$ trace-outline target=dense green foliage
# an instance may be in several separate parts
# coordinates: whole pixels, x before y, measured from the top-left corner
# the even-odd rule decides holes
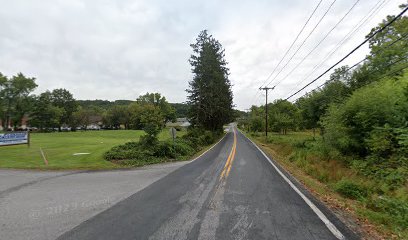
[[[171,140],[148,142],[151,138],[146,138],[148,134],[141,137],[141,141],[137,142],[129,142],[122,145],[115,146],[104,154],[104,158],[110,161],[114,161],[124,165],[138,166],[147,164],[156,163],[172,160],[183,160],[191,156],[195,153],[199,151],[204,147],[213,143],[221,136],[210,131],[206,131],[202,129],[194,128],[190,128],[187,133],[181,137],[177,137],[174,142]]]
[[[329,108],[326,116],[322,118],[322,123],[326,132],[325,134],[327,142],[344,153],[358,153],[363,156],[367,154],[370,149],[373,145],[373,138],[375,138],[375,142],[382,139],[378,135],[385,135],[385,130],[380,131],[383,127],[394,128],[404,127],[408,119],[408,99],[404,92],[408,86],[408,77],[397,80],[384,80],[356,90],[344,103],[333,105]]]
[[[170,104],[175,110],[176,117],[179,118],[187,117],[188,115],[189,109],[189,105],[188,105],[184,103],[170,103]]]
[[[224,50],[221,44],[204,30],[198,36],[195,43],[191,45],[193,52],[189,60],[192,67],[193,80],[189,82],[189,89],[187,89],[188,97],[188,103],[190,107],[189,117],[193,125],[199,127],[213,131],[221,131],[224,124],[231,122],[234,116],[233,108],[233,98],[230,80],[228,79],[229,71],[225,58]]]
[[[97,109],[108,110],[115,106],[127,106],[137,101],[127,100],[117,100],[113,101],[103,100],[77,100],[78,105],[86,109],[99,108]],[[174,109],[175,110],[175,114],[177,118],[187,117],[189,109],[188,105],[184,103],[169,103]]]
[[[353,199],[362,199],[367,196],[367,189],[356,183],[352,181],[345,179],[343,179],[338,182],[337,182],[335,186],[335,190],[344,196]]]
[[[0,119],[2,122],[4,128],[7,128],[8,126],[15,125],[20,123],[23,116],[29,112],[33,102],[32,91],[38,86],[35,82],[35,78],[29,78],[20,73],[16,75],[9,78],[0,73]]]

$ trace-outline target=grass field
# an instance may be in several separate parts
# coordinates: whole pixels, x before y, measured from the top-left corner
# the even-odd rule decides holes
[[[107,130],[105,131],[90,131],[68,132],[40,133],[32,133],[30,148],[26,145],[7,146],[0,148],[0,168],[43,169],[107,169],[118,168],[119,166],[103,159],[103,154],[112,147],[130,141],[137,141],[145,132],[141,130]],[[159,136],[160,140],[164,140],[170,138],[169,129],[164,129]],[[49,165],[45,165],[44,161],[41,155],[40,147],[45,154]],[[72,155],[76,153],[90,153],[86,155]],[[178,132],[178,136],[182,136],[183,132]]]

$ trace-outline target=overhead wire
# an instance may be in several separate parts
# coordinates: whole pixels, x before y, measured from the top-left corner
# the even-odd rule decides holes
[[[307,20],[302,27],[295,38],[292,42],[288,49],[286,51],[283,56],[270,74],[266,79],[261,86],[262,87],[269,79],[275,72],[282,62],[294,45],[298,39],[299,37],[303,32],[309,22],[314,15],[316,11],[321,4],[323,0],[320,0],[310,15]]]
[[[407,59],[408,56],[405,56],[398,59],[399,60],[390,63],[384,66],[385,68],[390,67]],[[310,92],[312,92],[316,90],[317,89],[319,89],[325,85],[329,83],[335,81],[333,80],[327,80],[327,81],[315,88]],[[402,69],[396,70],[385,74],[384,76],[388,76],[393,74],[404,69],[405,69],[405,67]],[[351,67],[346,70],[345,72],[346,72],[355,67],[360,63],[362,62],[360,60],[360,62],[355,64]],[[368,73],[371,74],[375,73],[379,71],[379,69],[377,69]],[[298,98],[297,99],[301,98],[307,95],[309,93],[305,93],[305,94]],[[378,80],[384,78],[383,76],[380,76],[381,77],[376,79]]]
[[[398,42],[407,38],[408,38],[408,32],[404,34],[403,34],[398,38],[393,41],[386,46],[376,50],[373,54],[378,54],[382,52],[392,46]],[[365,58],[354,64],[350,67],[349,67],[343,72],[345,73],[349,71],[359,65],[363,62],[367,60],[371,56],[366,56]],[[404,56],[395,62],[388,64],[384,66],[385,68],[393,65],[397,63],[407,59],[407,56]],[[320,88],[329,83],[333,81],[334,80],[328,80],[311,91]],[[378,69],[372,72],[371,73],[371,74],[377,71],[378,71]],[[298,98],[304,97],[302,96],[307,95],[307,93],[300,97]]]
[[[320,0],[311,13],[303,26],[294,39],[289,47],[286,51],[283,56],[270,74],[265,80],[262,84],[261,87],[266,83],[275,72],[276,70],[280,65],[292,48],[298,39],[299,37],[303,32],[309,22],[314,15],[317,10],[323,1],[324,0]],[[259,92],[258,90],[250,102],[253,102],[258,96]]]
[[[349,41],[354,34],[375,14],[383,7],[385,6],[386,0],[379,0],[361,20],[349,31],[349,33],[344,36],[342,40],[340,40],[334,48],[325,56],[321,62],[313,67],[312,71],[311,71],[297,84],[297,88],[300,85],[307,79],[318,69],[325,63],[328,58],[329,58],[340,49],[343,45]]]
[[[279,75],[286,67],[296,55],[306,42],[313,33],[317,28],[326,16],[334,4],[337,0],[333,0],[323,15],[318,21],[313,28],[302,42],[284,65],[278,72],[274,77],[266,86],[269,86]]]
[[[294,68],[288,73],[278,82],[274,85],[277,86],[283,81],[287,79],[287,77],[295,71],[296,71],[299,66],[318,48],[321,44],[321,43],[325,41],[330,34],[337,28],[350,13],[353,10],[360,0],[356,0],[354,4],[351,7],[336,24],[332,27],[320,41],[315,45],[313,49],[308,52]]]
[[[330,67],[317,77],[311,81],[303,87],[285,99],[287,100],[289,99],[315,82],[319,79],[336,66],[342,62],[357,50],[366,43],[377,34],[382,31],[393,23],[399,18],[407,11],[408,11],[408,7],[407,7],[403,10],[395,17],[381,28],[376,30],[375,32],[371,34],[361,43],[346,55],[345,56]]]

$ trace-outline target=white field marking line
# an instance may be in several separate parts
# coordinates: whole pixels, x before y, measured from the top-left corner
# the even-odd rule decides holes
[[[200,158],[201,157],[216,146],[217,145],[228,135],[226,133],[219,141],[212,146],[197,157],[189,161],[192,162]]]
[[[91,153],[74,153],[73,156],[82,155],[88,155]]]
[[[281,176],[292,188],[306,203],[315,213],[332,233],[335,237],[341,240],[345,239],[344,235],[340,232],[328,218],[318,209],[316,205],[301,192],[292,182],[292,181],[287,178],[280,170],[269,158],[254,142],[243,134],[241,135],[243,135],[256,147],[269,162]]]

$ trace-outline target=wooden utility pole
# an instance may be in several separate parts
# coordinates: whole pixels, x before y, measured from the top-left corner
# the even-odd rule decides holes
[[[265,137],[267,137],[268,131],[268,110],[267,106],[268,102],[268,90],[272,90],[276,87],[268,87],[264,86],[266,87],[260,87],[259,90],[265,90],[266,94],[266,98],[265,111]]]

